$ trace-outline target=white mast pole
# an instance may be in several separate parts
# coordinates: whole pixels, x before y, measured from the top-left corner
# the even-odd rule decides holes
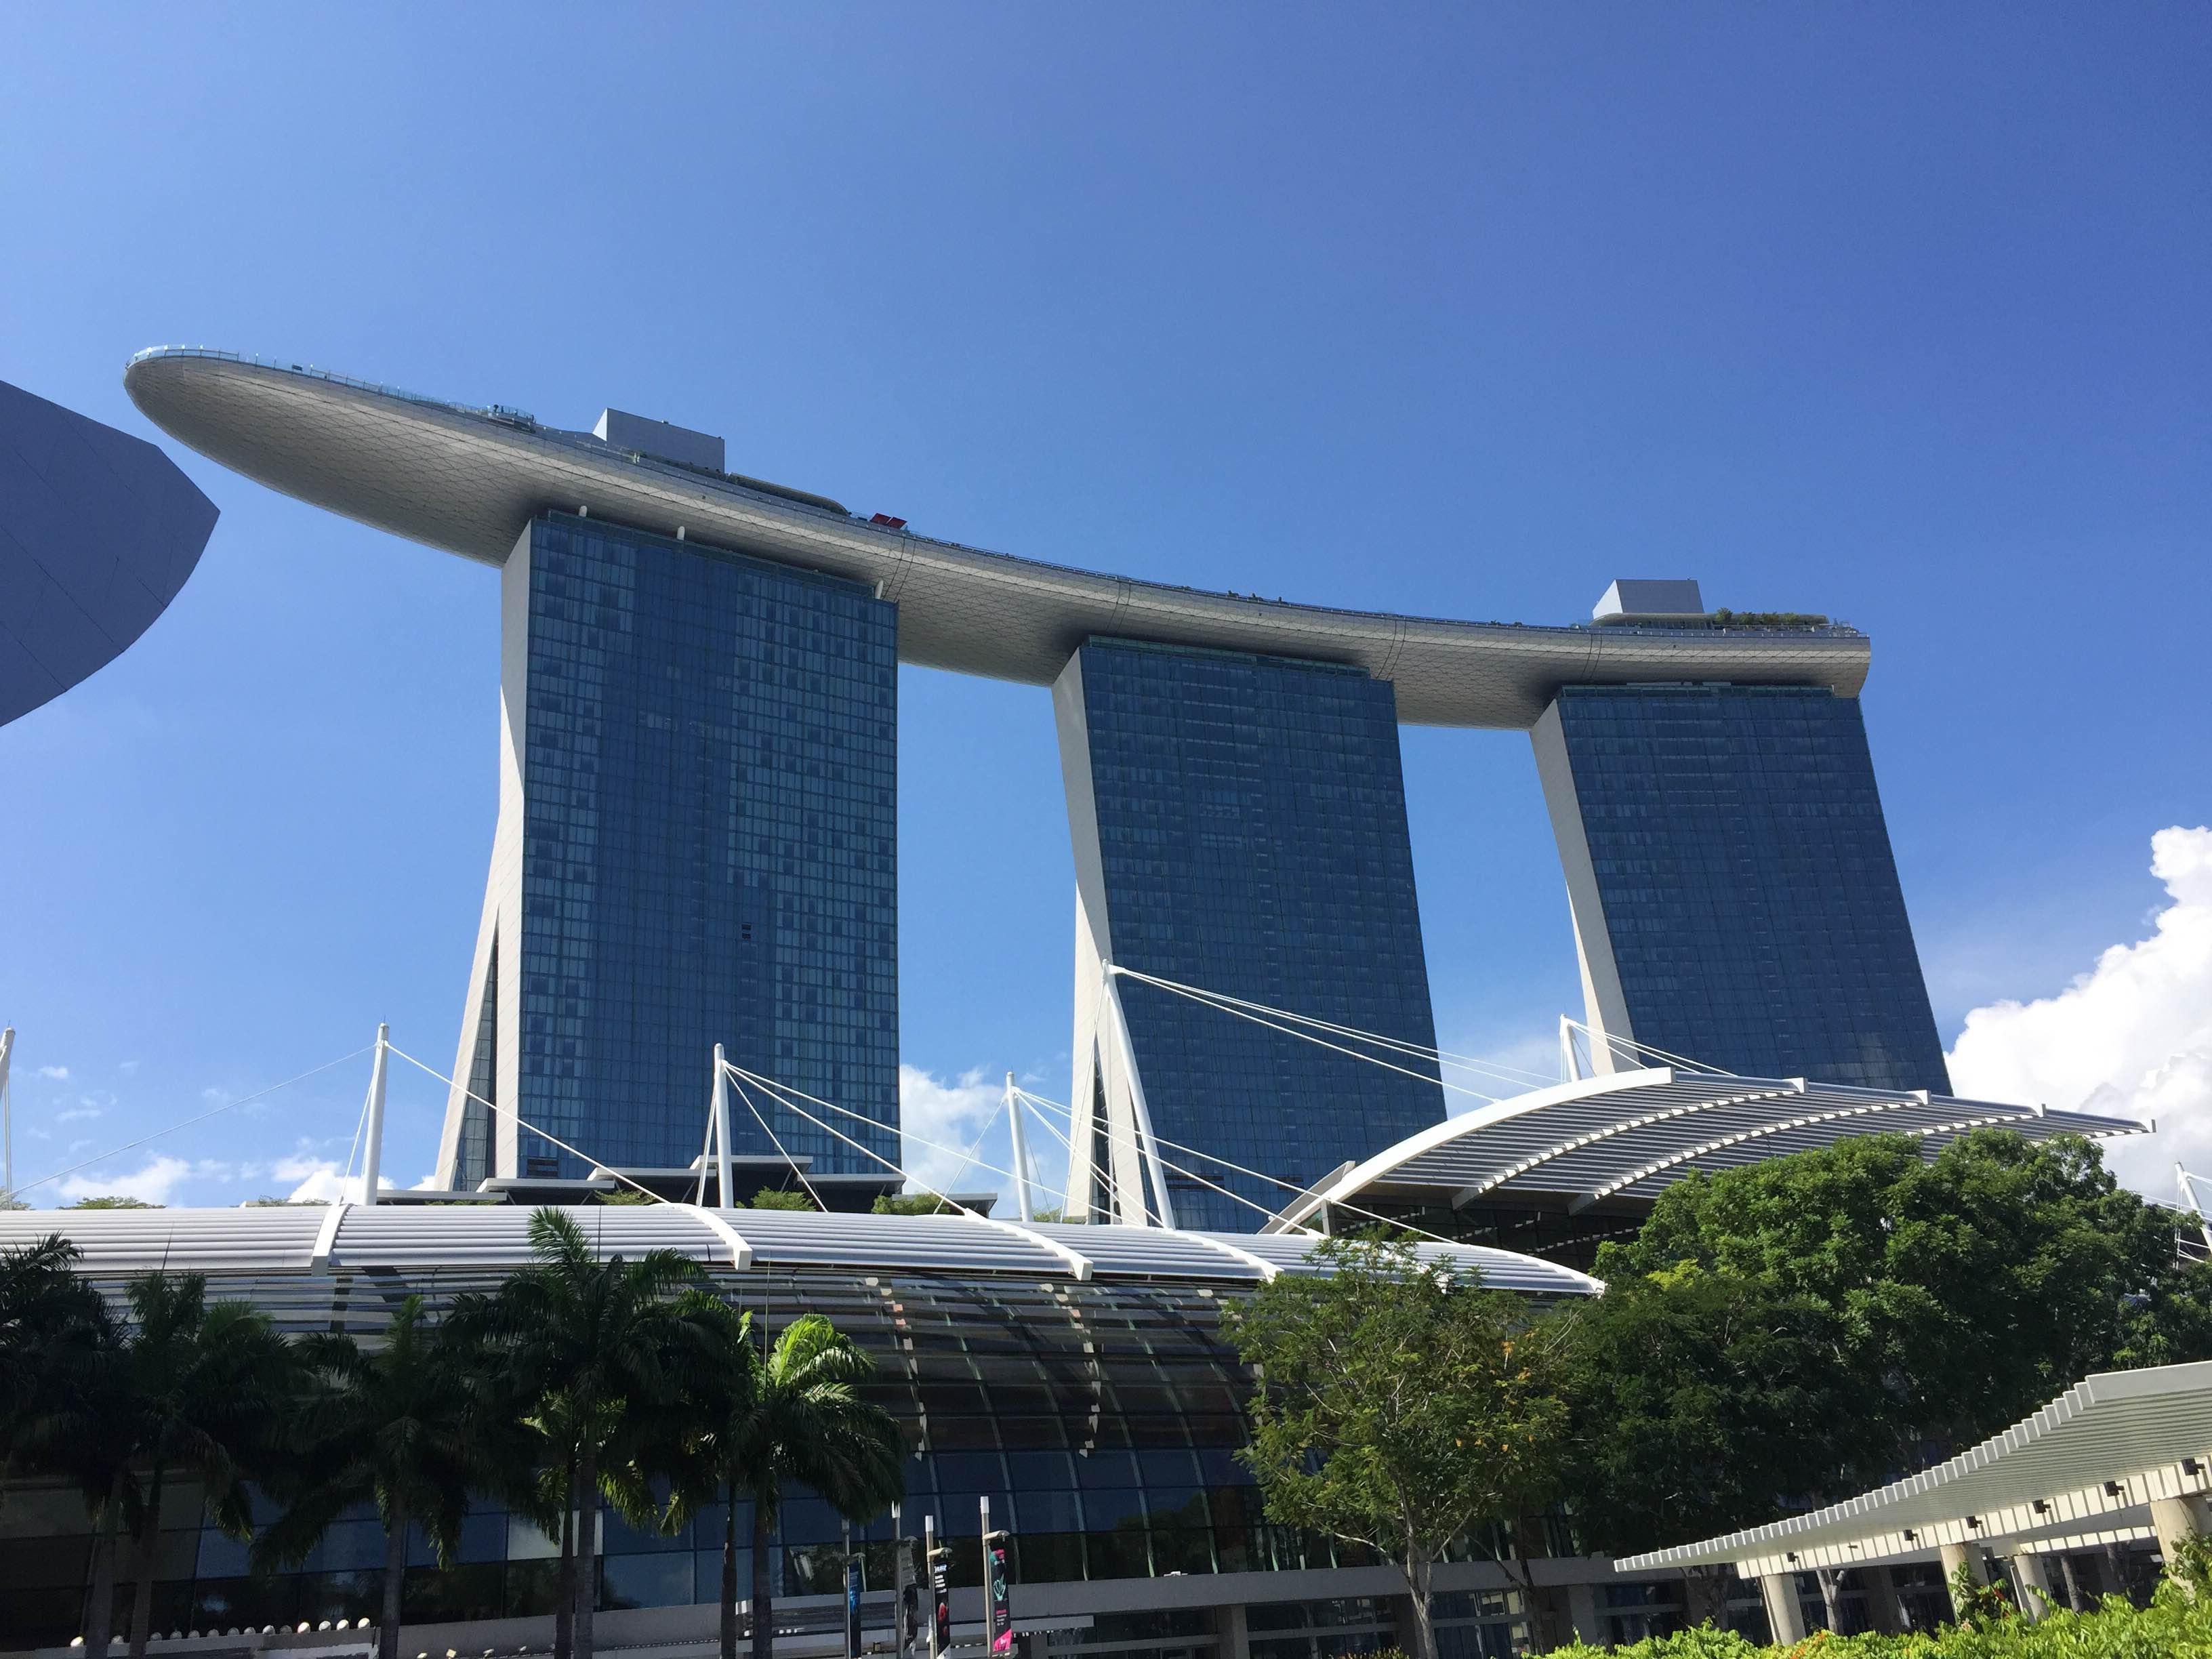
[[[0,1195],[12,1198],[14,1191],[12,1158],[12,1099],[9,1083],[9,1068],[15,1034],[14,1027],[0,1030],[0,1149],[4,1149],[4,1172],[0,1174]]]
[[[1110,963],[1105,965],[1108,999],[1115,1021],[1124,1066],[1125,1081],[1140,1147],[1154,1191],[1160,1225],[1171,1230],[1177,1225],[1168,1189],[1125,1010],[1118,989],[1119,968]],[[1139,1200],[1139,1224],[1146,1224],[1140,1194]]]
[[[728,1096],[728,1074],[723,1044],[716,1043],[714,1051],[714,1076],[712,1099],[712,1129],[715,1147],[715,1170],[717,1181],[717,1208],[726,1210],[732,1206],[732,1180]]]
[[[1013,1167],[1019,1218],[1026,1224],[1034,1220],[1028,1158],[1021,1103],[1015,1088],[1014,1075],[1010,1070],[1006,1075],[1005,1100],[1009,1116],[1012,1137]]]
[[[376,1205],[386,1093],[388,1024],[380,1023],[368,1100],[363,1170],[363,1205]]]

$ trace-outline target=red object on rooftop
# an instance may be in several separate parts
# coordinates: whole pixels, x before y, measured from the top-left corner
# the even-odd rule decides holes
[[[905,528],[908,521],[904,519],[878,512],[872,516],[871,522],[876,524],[896,529]]]

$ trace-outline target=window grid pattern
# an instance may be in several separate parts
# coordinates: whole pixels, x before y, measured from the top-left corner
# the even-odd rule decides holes
[[[1429,1047],[1435,1035],[1406,815],[1394,691],[1359,669],[1094,639],[1082,648],[1082,682],[1102,869],[1115,957],[1130,969]],[[1406,1077],[1127,978],[1120,988],[1154,1127],[1160,1135],[1304,1186],[1444,1117],[1443,1094],[1431,1064],[1391,1056],[1426,1078]],[[1251,1232],[1261,1213],[1173,1173],[1167,1178],[1180,1225]],[[1273,1212],[1285,1199],[1281,1188],[1198,1163],[1198,1172]]]
[[[861,1113],[880,1127],[843,1126],[887,1158],[897,1158],[896,609],[865,586],[592,520],[548,514],[533,523],[531,554],[521,946],[520,1114],[606,1164],[665,1167],[688,1164],[701,1149],[714,1042],[744,1067]],[[832,1136],[763,1103],[786,1148],[829,1173],[877,1168]],[[769,1155],[776,1149],[741,1103],[732,1099],[734,1151]],[[525,1166],[554,1154],[561,1175],[585,1174],[578,1161],[525,1133]]]
[[[1825,690],[1747,686],[1567,688],[1557,704],[1608,936],[1636,1039],[1698,1062],[1745,1074],[1948,1092],[1948,1079],[1884,821],[1859,703]]]

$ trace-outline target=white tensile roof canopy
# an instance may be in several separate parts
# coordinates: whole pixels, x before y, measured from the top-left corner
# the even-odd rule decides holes
[[[1917,1137],[1928,1156],[1975,1128],[2002,1126],[2041,1139],[2068,1133],[2094,1137],[2142,1133],[2147,1126],[2132,1120],[1942,1096],[1659,1066],[1572,1081],[1496,1103],[1446,1121],[1328,1179],[1286,1207],[1272,1228],[1302,1225],[1328,1205],[1355,1207],[1383,1198],[1457,1209],[1482,1198],[1510,1195],[1573,1215],[1612,1202],[1641,1208],[1692,1173],[1711,1174],[1857,1136],[1899,1133]]]

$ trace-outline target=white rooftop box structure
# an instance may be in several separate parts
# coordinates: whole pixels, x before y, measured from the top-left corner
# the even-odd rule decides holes
[[[1641,620],[1659,622],[1705,621],[1708,616],[1695,580],[1647,580],[1616,579],[1593,610],[1592,621],[1602,623]]]

